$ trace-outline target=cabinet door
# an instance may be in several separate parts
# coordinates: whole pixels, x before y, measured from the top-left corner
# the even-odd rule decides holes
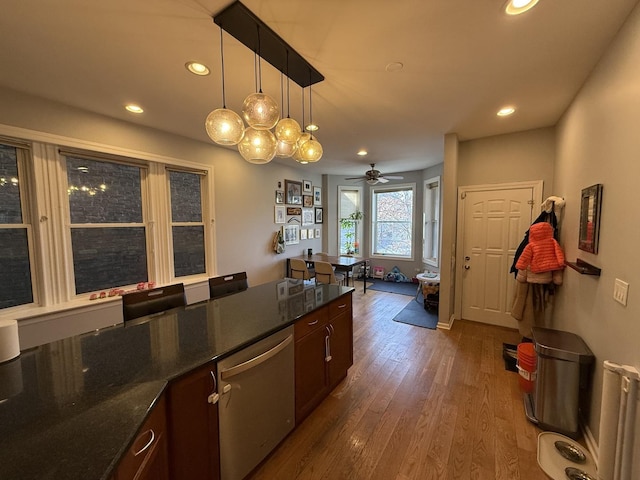
[[[300,423],[326,396],[327,388],[327,374],[325,358],[327,330],[325,324],[295,342],[295,390],[296,424]]]
[[[216,391],[215,376],[215,364],[208,364],[171,383],[168,390],[169,430],[170,435],[169,439],[170,469],[172,479],[207,480],[216,480],[220,479],[219,456],[218,423],[218,403],[210,403],[210,396]]]
[[[162,396],[145,422],[131,446],[119,464],[115,477],[116,480],[169,480],[167,445],[167,433],[165,400]]]
[[[352,366],[353,362],[353,327],[351,311],[349,310],[330,320],[329,326],[330,334],[330,346],[331,360],[328,364],[328,388],[331,390],[346,377],[348,368]]]

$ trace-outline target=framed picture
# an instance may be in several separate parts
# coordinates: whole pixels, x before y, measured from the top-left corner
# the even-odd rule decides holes
[[[307,229],[301,229],[300,232],[300,240],[307,240]]]
[[[320,224],[323,223],[323,208],[317,208],[316,206],[315,211],[315,222],[316,224]]]
[[[299,225],[295,224],[285,225],[282,227],[283,237],[286,245],[299,244],[299,234],[300,230]]]
[[[313,225],[314,223],[314,210],[310,208],[311,209],[302,209],[302,226]],[[317,211],[316,213],[316,221],[315,223],[319,223],[317,221]]]
[[[286,199],[285,203],[292,205],[302,205],[302,183],[300,182],[288,180],[285,179],[285,191]]]
[[[309,230],[308,228],[307,238],[310,239],[314,239],[314,229],[310,228]]]
[[[285,224],[286,210],[285,206],[275,206],[275,223],[278,224]]]
[[[301,215],[302,213],[302,209],[299,207],[287,207],[286,210],[287,215]]]
[[[302,181],[303,185],[302,189],[303,193],[312,193],[312,185],[311,181],[305,180]]]
[[[313,187],[313,196],[314,206],[320,206],[322,205],[321,194],[321,187]]]
[[[282,190],[276,190],[275,193],[275,203],[278,204],[284,204],[285,202],[284,191]]]
[[[320,238],[321,234],[321,232],[320,228],[315,228],[315,238]]]
[[[313,207],[313,196],[311,195],[303,195],[303,206],[306,207]]]

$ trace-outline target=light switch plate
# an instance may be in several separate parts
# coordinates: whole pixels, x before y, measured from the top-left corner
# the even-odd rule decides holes
[[[625,306],[627,305],[628,290],[629,284],[619,279],[615,279],[613,296],[616,301]]]

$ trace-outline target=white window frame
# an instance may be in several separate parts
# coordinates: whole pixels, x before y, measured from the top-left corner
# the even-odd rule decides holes
[[[370,235],[371,257],[376,258],[392,259],[413,261],[415,256],[415,247],[414,242],[416,218],[416,183],[407,183],[405,184],[397,184],[386,186],[379,186],[381,185],[372,186],[370,191],[371,195],[371,204]],[[411,220],[410,245],[411,250],[410,255],[407,256],[375,253],[376,247],[375,239],[377,227],[376,214],[376,193],[381,192],[397,191],[400,190],[412,190],[412,216]]]
[[[343,192],[356,192],[357,198],[357,204],[356,209],[362,212],[363,210],[363,186],[338,186],[338,197],[337,201],[338,205],[338,224],[337,233],[338,255],[347,254],[343,252],[341,242],[341,233],[342,231],[340,221],[344,217],[341,206],[341,199]],[[360,257],[363,255],[363,247],[362,243],[363,235],[363,221],[358,221],[356,228],[356,235],[355,240],[360,243],[360,248],[358,253],[353,256]]]
[[[424,264],[438,268],[439,264],[440,238],[440,218],[441,204],[440,177],[438,176],[424,180],[423,199],[423,248],[422,259]]]

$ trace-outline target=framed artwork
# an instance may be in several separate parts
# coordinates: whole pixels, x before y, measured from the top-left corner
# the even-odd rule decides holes
[[[285,203],[292,205],[302,205],[302,183],[300,182],[288,180],[285,179]]]
[[[276,204],[275,209],[275,223],[278,224],[284,224],[285,222],[286,210],[285,206],[277,206]]]
[[[275,193],[275,203],[278,204],[284,204],[285,202],[284,191],[280,190],[276,190]]]
[[[307,240],[307,229],[301,229],[300,232],[300,240]]]
[[[310,228],[309,230],[308,228],[307,238],[310,239],[314,239],[314,229]]]
[[[313,196],[311,195],[303,195],[303,206],[306,207],[313,207]]]
[[[286,210],[287,215],[301,215],[302,213],[302,209],[299,207],[287,207]]]
[[[311,181],[305,180],[304,179],[302,183],[303,185],[302,189],[303,193],[312,193],[312,185]]]
[[[302,209],[302,224],[303,226],[312,225],[314,224],[314,210],[312,209]],[[319,223],[317,221],[317,219],[315,223]],[[317,217],[317,212],[316,214],[316,219]]]
[[[299,225],[295,224],[285,225],[282,227],[283,235],[284,240],[286,245],[299,244],[299,236],[300,230]]]
[[[320,238],[321,234],[321,232],[320,228],[315,228],[315,238]]]
[[[322,205],[321,194],[321,187],[313,187],[313,196],[314,206],[320,206]]]
[[[320,224],[323,223],[323,208],[315,208],[315,222],[316,224]]]

